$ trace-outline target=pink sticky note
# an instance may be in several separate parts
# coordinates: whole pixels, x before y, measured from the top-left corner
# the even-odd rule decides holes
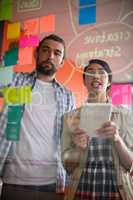
[[[28,20],[25,21],[23,27],[24,25],[24,31],[26,35],[32,35],[30,34],[34,35],[38,35],[39,33],[39,18],[37,18]]]
[[[30,47],[34,47],[38,46],[39,42],[39,37],[37,36],[22,36],[19,41],[19,47],[21,48]]]
[[[18,62],[18,64],[23,65],[28,64],[32,64],[33,62],[33,53],[34,49],[31,47],[27,47],[25,48],[20,48],[19,51],[18,59],[19,57]]]
[[[22,36],[19,41],[19,46],[20,48],[24,48],[27,47],[27,36]]]
[[[39,42],[39,37],[37,36],[30,36],[28,40],[28,46],[30,47],[34,47],[38,46]]]
[[[114,105],[119,105],[123,104],[124,105],[130,105],[132,104],[132,100],[131,85],[129,84],[113,84],[111,88],[112,102]]]
[[[55,15],[48,15],[50,16],[45,16],[40,18],[40,33],[47,32],[45,33],[50,32],[55,32]]]

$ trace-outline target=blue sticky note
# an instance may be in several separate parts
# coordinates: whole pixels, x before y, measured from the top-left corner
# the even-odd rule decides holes
[[[1,86],[6,85],[12,82],[13,74],[13,66],[9,66],[11,67],[0,67],[0,87],[3,87]]]
[[[9,66],[16,65],[18,60],[18,48],[15,48],[11,49],[5,53],[4,58],[4,62],[5,66]]]
[[[96,0],[78,0],[80,1],[79,4],[81,6],[89,5],[92,4],[96,4]]]
[[[80,8],[79,19],[79,23],[80,25],[91,24],[96,23],[96,6],[91,6],[93,7]]]

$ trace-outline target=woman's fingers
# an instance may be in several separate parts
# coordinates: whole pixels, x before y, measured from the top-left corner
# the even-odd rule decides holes
[[[78,147],[83,148],[83,149],[87,147],[88,143],[88,139],[89,139],[87,135],[84,130],[77,128],[79,129],[75,130],[74,137],[74,142]]]
[[[118,129],[115,123],[110,121],[106,122],[101,126],[102,127],[96,130],[96,131],[98,135],[98,136],[108,138],[114,138],[115,135],[118,134]]]

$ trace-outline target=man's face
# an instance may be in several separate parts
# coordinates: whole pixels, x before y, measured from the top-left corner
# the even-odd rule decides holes
[[[56,72],[59,67],[63,64],[64,51],[64,47],[63,44],[57,41],[52,40],[48,39],[49,40],[45,40],[40,47],[38,52],[37,53],[37,61],[36,59],[37,68],[36,68],[39,73],[45,75],[49,76],[53,76]]]

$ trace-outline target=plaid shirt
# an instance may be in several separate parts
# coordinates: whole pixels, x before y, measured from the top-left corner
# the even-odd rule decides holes
[[[90,199],[91,200],[120,200],[120,196],[118,191],[116,177],[114,171],[114,167],[112,153],[112,145],[111,140],[107,139],[102,139],[92,138],[92,139],[89,146],[88,152],[88,156],[86,165],[84,169],[78,185],[77,192],[76,192],[79,199],[84,200]]]
[[[61,159],[60,154],[61,156],[60,149],[60,138],[62,130],[62,126],[63,124],[62,122],[63,118],[63,114],[72,110],[73,108],[74,110],[74,102],[73,97],[71,92],[67,90],[64,86],[60,85],[55,79],[53,82],[53,88],[55,88],[56,94],[57,107],[58,113],[57,111],[55,126],[54,128],[55,144],[58,148],[57,161],[58,165],[57,172],[57,191],[59,192],[63,191],[65,183],[65,172],[62,166]],[[4,112],[0,114],[0,173],[2,177],[3,168],[8,155],[10,155],[11,145],[12,147],[13,142],[11,141],[6,140],[5,134],[5,130],[7,122],[7,114],[8,110],[7,107],[5,107]],[[32,89],[34,87],[36,80],[37,76],[36,72],[34,72],[30,74],[26,73],[15,73],[13,79],[12,83],[8,86],[11,87],[18,87],[31,85]]]

